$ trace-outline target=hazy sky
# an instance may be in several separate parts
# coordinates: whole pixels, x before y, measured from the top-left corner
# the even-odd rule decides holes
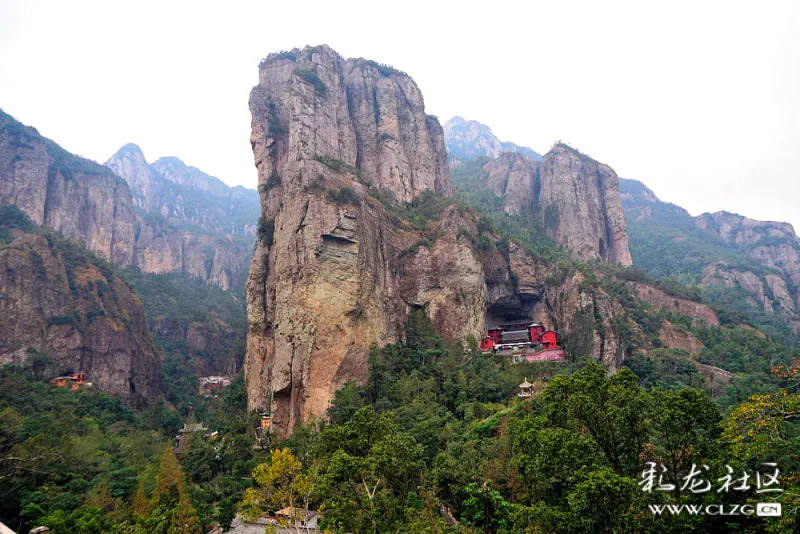
[[[102,162],[127,142],[139,143],[149,161],[171,154],[231,184],[257,185],[249,141],[248,93],[257,80],[257,62],[269,52],[312,44],[329,44],[346,57],[364,57],[392,65],[411,74],[425,96],[427,111],[445,120],[455,114],[490,125],[498,137],[545,152],[559,138],[613,167],[620,176],[640,179],[665,200],[674,202],[694,213],[724,209],[756,218],[791,221],[800,231],[800,212],[796,207],[800,186],[800,2],[629,2],[483,2],[472,8],[465,2],[296,2],[149,2],[0,0],[0,107],[69,150]]]

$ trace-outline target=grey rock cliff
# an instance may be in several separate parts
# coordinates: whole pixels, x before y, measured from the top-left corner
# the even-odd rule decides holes
[[[603,260],[628,266],[633,263],[628,245],[627,227],[619,193],[619,180],[613,169],[590,158],[565,145],[556,145],[539,163],[520,153],[504,153],[484,166],[481,175],[481,182],[496,196],[502,198],[504,210],[510,214],[533,213],[538,217],[545,233],[569,254],[583,260]]]
[[[44,225],[66,236],[82,240],[89,250],[106,258],[119,267],[129,265],[133,262],[134,240],[134,214],[128,185],[109,170],[94,162],[72,155],[50,140],[43,137],[33,128],[25,126],[0,110],[0,205],[15,204],[37,224]]]
[[[253,238],[260,211],[260,204],[257,191],[239,187],[233,188],[174,157],[162,158],[149,165],[140,148],[132,143],[123,147],[104,164],[130,183],[137,210],[137,232],[133,263],[145,272],[183,272],[227,289],[243,287],[252,248]]]
[[[545,155],[540,167],[541,190],[538,201],[545,230],[557,243],[577,257],[585,260],[600,259],[628,266],[633,264],[629,249],[626,223],[619,192],[619,180],[615,172],[609,166],[595,161],[564,145],[557,145]]]

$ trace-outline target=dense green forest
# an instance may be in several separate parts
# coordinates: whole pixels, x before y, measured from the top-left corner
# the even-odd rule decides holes
[[[627,366],[611,377],[599,365],[577,358],[570,362],[512,365],[438,337],[422,312],[411,315],[405,342],[372,349],[368,382],[362,387],[350,383],[337,393],[326,421],[310,421],[283,442],[272,442],[271,451],[254,450],[242,381],[238,379],[219,399],[199,399],[193,418],[220,432],[219,441],[208,441],[198,434],[176,461],[167,443],[179,417],[163,405],[133,413],[102,392],[64,390],[36,381],[26,370],[6,368],[0,376],[0,416],[4,423],[0,452],[3,456],[2,520],[51,526],[62,532],[198,532],[216,522],[228,524],[237,508],[245,517],[284,508],[289,499],[321,511],[326,532],[460,532],[465,533],[743,531],[792,531],[791,517],[765,521],[757,517],[652,516],[647,504],[743,503],[764,500],[754,491],[720,494],[642,491],[640,475],[651,461],[664,465],[673,481],[686,476],[692,464],[707,465],[706,479],[723,478],[727,466],[755,473],[762,462],[775,461],[781,468],[784,507],[791,505],[798,488],[800,428],[788,419],[786,410],[800,407],[798,392],[774,389],[740,405],[726,416],[704,391],[675,382],[665,373],[658,384],[640,378]],[[727,352],[726,344],[737,343],[736,331],[717,330],[708,336],[712,350]],[[797,379],[797,369],[786,366],[775,376],[777,386]],[[525,377],[533,383],[533,397],[517,398],[518,385]],[[741,364],[769,357],[740,346]],[[449,527],[442,509],[459,521]],[[169,529],[181,520],[184,530]]]
[[[142,300],[150,331],[163,351],[162,380],[167,398],[184,417],[190,412],[199,386],[199,378],[204,374],[214,374],[225,375],[240,368],[244,358],[247,328],[244,296],[218,287],[181,273],[145,273],[134,267],[128,267],[121,272]],[[202,348],[194,347],[189,343],[187,332],[193,329],[202,336]]]
[[[118,399],[101,392],[88,390],[73,391],[57,387],[35,379],[29,370],[5,366],[0,376],[0,520],[21,532],[37,525],[49,526],[59,533],[139,532],[144,533],[171,532],[176,514],[191,514],[197,517],[197,529],[216,521],[226,525],[232,519],[236,503],[249,483],[244,479],[260,459],[252,448],[253,439],[248,434],[246,403],[243,380],[236,380],[220,398],[197,398],[195,417],[222,434],[219,441],[208,441],[201,435],[192,436],[188,451],[181,455],[181,465],[170,465],[171,441],[182,420],[176,412],[162,402],[140,411],[125,408]]]

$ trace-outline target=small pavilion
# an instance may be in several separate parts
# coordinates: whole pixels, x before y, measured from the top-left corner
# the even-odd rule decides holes
[[[519,385],[520,391],[517,397],[532,397],[532,389],[533,385],[527,381],[526,377],[525,380]]]

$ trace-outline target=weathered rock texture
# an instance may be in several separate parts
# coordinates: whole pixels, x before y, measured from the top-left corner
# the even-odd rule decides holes
[[[662,324],[659,333],[659,338],[665,347],[684,350],[691,355],[697,355],[704,347],[703,343],[697,338],[685,329],[677,327],[670,322],[665,320]]]
[[[240,186],[231,188],[218,179],[186,165],[176,157],[161,158],[150,166],[138,146],[128,143],[104,164],[129,182],[137,210],[137,229],[133,263],[145,272],[182,272],[228,289],[242,290],[253,245],[255,231],[260,211],[260,204],[257,192]]]
[[[754,304],[763,308],[766,313],[776,313],[785,318],[796,332],[800,327],[800,265],[800,240],[795,233],[791,224],[771,221],[759,221],[726,212],[718,212],[711,214],[703,214],[696,219],[697,227],[738,248],[767,268],[767,272],[757,273],[730,268],[725,262],[717,262],[708,266],[704,272],[704,283],[721,283],[729,286],[738,284],[751,294]]]
[[[545,233],[566,251],[577,258],[585,260],[604,260],[628,266],[632,264],[625,218],[619,194],[619,179],[611,168],[592,159],[565,145],[558,144],[546,154],[542,162],[537,162],[520,153],[505,153],[483,166],[482,181],[495,195],[503,199],[504,210],[511,215],[529,211],[537,214]]]
[[[577,257],[583,259],[601,259],[628,266],[633,264],[629,250],[626,224],[619,194],[619,181],[617,175],[609,166],[595,161],[564,145],[556,145],[544,158],[540,166],[541,189],[538,199],[545,230],[557,243]]]
[[[712,309],[705,305],[685,299],[672,296],[661,290],[645,284],[636,282],[629,282],[628,287],[642,300],[646,302],[656,310],[661,311],[667,311],[689,316],[693,318],[693,324],[699,325],[703,322],[711,326],[719,326],[720,324],[718,316]]]
[[[50,228],[67,237],[79,239],[93,252],[109,260],[117,267],[134,265],[148,272],[183,272],[227,289],[243,289],[260,209],[257,192],[240,187],[230,188],[217,179],[185,165],[176,158],[163,158],[154,166],[149,166],[137,145],[126,145],[104,166],[70,154],[32,128],[23,125],[8,115],[0,112],[0,205],[16,205],[36,223]],[[168,179],[158,169],[168,174]]]
[[[136,405],[159,396],[160,360],[157,349],[148,336],[142,305],[132,290],[107,267],[94,260],[76,243],[14,229],[9,232],[10,242],[0,246],[0,363],[34,367],[46,376],[67,372],[85,371],[97,388],[122,397],[127,403]]]
[[[521,211],[532,208],[535,199],[538,191],[535,191],[539,170],[539,164],[521,154],[508,153],[491,161],[484,166],[485,178],[485,185],[498,197],[502,197],[504,201],[503,206],[505,212],[510,214],[519,215]]]
[[[0,110],[0,205],[15,204],[37,224],[49,227],[68,237],[79,239],[92,251],[120,266],[130,265],[133,261],[135,239],[134,216],[129,188],[126,183],[107,169],[93,162],[70,154],[32,128],[23,125]]]
[[[524,154],[533,160],[542,161],[542,156],[530,148],[519,146],[510,142],[502,142],[497,138],[489,127],[474,120],[468,121],[456,115],[446,122],[443,127],[448,154],[451,165],[457,165],[468,160],[482,157],[497,158],[504,152],[516,152]]]
[[[252,131],[251,142],[258,171],[263,215],[247,286],[249,332],[245,370],[250,408],[271,408],[277,434],[284,435],[301,419],[324,416],[335,391],[348,381],[363,382],[367,377],[369,347],[401,340],[410,309],[423,309],[439,332],[459,340],[470,334],[480,337],[489,323],[512,317],[533,317],[565,332],[580,325],[586,336],[585,351],[615,369],[623,355],[611,326],[621,309],[599,289],[585,288],[580,274],[547,284],[554,270],[513,243],[497,247],[498,235],[480,235],[475,215],[444,199],[453,196],[442,130],[435,118],[425,115],[423,97],[410,77],[392,68],[362,59],[344,59],[325,45],[272,55],[259,66],[259,83],[251,92]],[[438,194],[442,212],[421,231],[390,213],[377,197],[405,202],[420,198],[431,201],[430,193]]]

